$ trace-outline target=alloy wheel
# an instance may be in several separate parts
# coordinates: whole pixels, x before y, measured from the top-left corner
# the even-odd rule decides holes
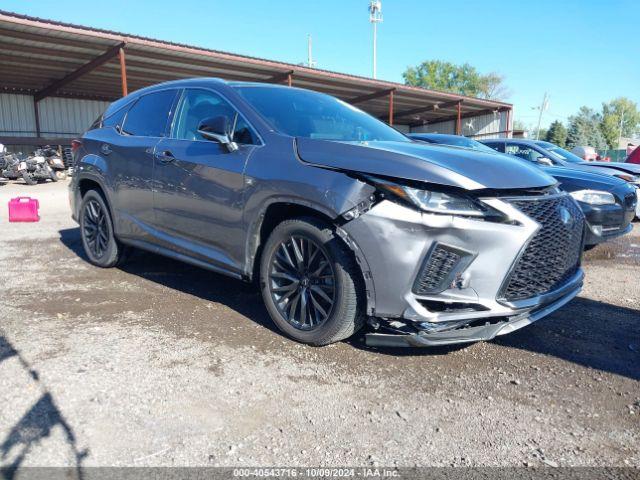
[[[104,254],[108,247],[109,241],[109,234],[106,213],[98,201],[94,200],[90,200],[85,206],[83,214],[83,233],[88,247],[92,254],[97,258],[101,258]]]
[[[293,235],[278,245],[272,257],[269,270],[269,286],[271,295],[279,313],[289,324],[298,329],[307,331],[315,329],[324,323],[331,315],[336,299],[336,276],[326,251],[314,241],[306,237]]]

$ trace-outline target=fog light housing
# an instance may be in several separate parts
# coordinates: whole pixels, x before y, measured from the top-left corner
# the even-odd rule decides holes
[[[603,232],[603,228],[602,225],[590,225],[590,228],[593,233],[598,236],[601,236]]]

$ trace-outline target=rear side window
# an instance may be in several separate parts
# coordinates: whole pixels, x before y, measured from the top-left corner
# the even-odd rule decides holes
[[[116,128],[119,132],[122,125],[122,122],[127,111],[127,108],[123,108],[118,111],[103,119],[102,123],[102,127],[109,127]]]
[[[176,90],[166,90],[145,95],[138,100],[129,110],[126,116],[124,125],[122,128],[122,133],[135,136],[154,137],[160,137],[164,136],[169,115],[175,96]]]

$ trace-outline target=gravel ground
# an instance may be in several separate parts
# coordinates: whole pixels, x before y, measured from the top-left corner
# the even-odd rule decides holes
[[[319,349],[290,342],[274,331],[256,289],[228,278],[146,253],[137,253],[123,269],[100,270],[84,261],[77,226],[70,220],[66,182],[28,187],[18,183],[0,184],[0,205],[21,193],[40,199],[42,221],[34,224],[8,224],[5,206],[0,212],[0,406],[0,465],[137,466],[342,465],[425,466],[471,465],[476,466],[640,466],[640,230],[590,252],[586,258],[586,285],[581,296],[550,317],[496,341],[455,348],[391,350],[365,348],[361,338]]]

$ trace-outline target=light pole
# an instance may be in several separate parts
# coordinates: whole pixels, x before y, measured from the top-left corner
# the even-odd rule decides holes
[[[381,2],[380,0],[370,0],[369,7],[369,20],[372,24],[373,28],[373,79],[377,78],[377,24],[383,21]]]
[[[548,108],[548,96],[547,92],[545,92],[541,106],[539,108],[539,115],[537,128],[536,135],[536,140],[539,140],[540,129],[541,125],[541,121],[543,112]]]

